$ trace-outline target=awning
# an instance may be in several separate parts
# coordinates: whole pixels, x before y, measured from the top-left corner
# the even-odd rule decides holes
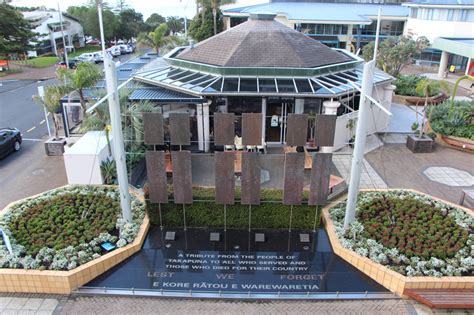
[[[155,103],[191,103],[198,104],[206,102],[206,100],[202,98],[171,90],[159,87],[143,87],[134,90],[129,97],[129,101],[152,101]]]

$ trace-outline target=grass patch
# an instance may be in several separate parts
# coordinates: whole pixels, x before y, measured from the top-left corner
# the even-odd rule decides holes
[[[0,77],[4,77],[8,75],[13,74],[21,73],[23,71],[20,69],[9,69],[8,71],[4,71],[0,72]]]
[[[214,188],[193,187],[194,204],[186,205],[186,214],[187,226],[191,227],[208,228],[222,228],[224,225],[224,205],[219,205],[214,203]],[[261,196],[262,204],[257,206],[252,206],[252,228],[284,229],[289,227],[290,206],[284,205],[281,202],[284,193],[280,190],[268,189],[261,189]],[[248,228],[249,208],[247,205],[241,205],[237,203],[240,198],[240,187],[236,187],[236,205],[227,205],[227,218],[226,222],[228,228]],[[300,205],[302,206],[293,206],[292,224],[292,228],[297,229],[312,229],[314,225],[314,221],[316,206]],[[183,227],[183,206],[177,204],[169,203],[161,205],[163,225],[166,227]],[[157,204],[147,203],[147,210],[151,224],[160,225],[159,208]],[[317,222],[318,227],[321,212],[318,208]],[[172,190],[169,186],[169,197],[172,201]],[[308,192],[304,192],[304,200],[307,200]]]
[[[68,57],[70,58],[74,58],[84,53],[88,53],[100,51],[101,49],[102,48],[98,45],[87,45],[89,46],[82,47],[77,49],[73,52],[68,53]]]
[[[39,57],[26,60],[22,60],[12,61],[12,63],[25,66],[36,68],[43,68],[51,66],[59,62],[59,58],[54,56],[46,56],[44,57]]]

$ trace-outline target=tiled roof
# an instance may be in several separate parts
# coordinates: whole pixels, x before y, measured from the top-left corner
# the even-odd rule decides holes
[[[353,59],[344,53],[333,50],[317,41],[312,39],[301,33],[273,20],[251,18],[248,21],[199,43],[193,48],[188,48],[179,54],[176,58],[194,62],[226,67],[271,67],[294,68],[311,68],[352,61]]]

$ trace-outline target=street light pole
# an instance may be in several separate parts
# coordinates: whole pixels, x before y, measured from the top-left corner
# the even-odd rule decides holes
[[[119,191],[123,218],[128,222],[132,222],[131,203],[131,198],[129,192],[127,171],[122,128],[121,123],[121,116],[118,89],[117,86],[117,73],[115,64],[105,50],[105,40],[103,27],[101,3],[99,0],[98,5],[99,22],[104,60],[105,77],[107,88],[110,115],[113,139],[113,148],[116,165]]]

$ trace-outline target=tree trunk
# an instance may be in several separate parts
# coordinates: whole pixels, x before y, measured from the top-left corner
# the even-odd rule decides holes
[[[216,19],[217,13],[217,9],[215,8],[213,8],[213,19],[214,35],[218,34],[217,33],[217,23]]]
[[[79,99],[80,97],[80,103],[83,110],[83,115],[86,115],[86,111],[87,109],[85,99],[83,94],[83,90],[82,89],[78,89]]]
[[[56,115],[55,113],[52,113],[52,117],[54,128],[55,135],[55,139],[54,140],[60,139],[59,138],[58,124],[57,120]]]

